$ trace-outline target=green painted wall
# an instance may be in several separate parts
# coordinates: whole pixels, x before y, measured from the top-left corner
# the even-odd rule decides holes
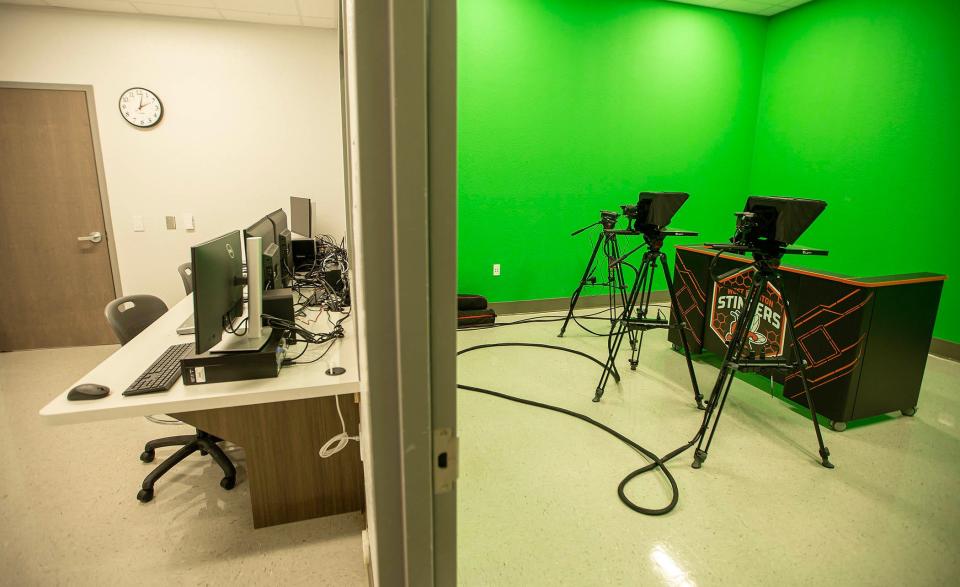
[[[481,293],[496,301],[568,297],[578,281],[597,233],[571,238],[568,233],[597,219],[601,209],[634,202],[640,190],[690,191],[692,199],[676,218],[676,227],[703,228],[712,222],[716,209],[732,210],[742,203],[747,188],[763,59],[766,18],[657,1],[633,0],[460,0],[458,7],[458,156],[459,160],[458,261],[459,291]],[[709,236],[722,239],[730,229],[726,225]],[[501,277],[491,276],[494,262],[502,265]]]
[[[955,0],[818,0],[770,19],[653,0],[459,0],[458,49],[459,182],[458,257],[460,291],[481,293],[496,301],[566,297],[575,287],[596,233],[569,238],[569,232],[596,219],[599,210],[632,201],[639,190],[678,190],[692,193],[673,226],[701,231],[697,242],[728,239],[733,227],[733,213],[751,192],[827,199],[828,208],[803,239],[803,244],[831,249],[830,257],[789,260],[855,276],[932,270],[955,276],[946,285],[935,336],[960,342],[960,271],[955,234],[960,234],[960,14]],[[502,277],[492,277],[492,263],[502,264]]]
[[[750,192],[824,198],[829,207],[803,238],[805,244],[831,249],[830,257],[802,260],[812,266],[855,275],[875,275],[919,271],[943,272],[953,277],[946,283],[934,336],[960,342],[960,259],[958,255],[960,228],[960,5],[954,0],[818,0],[772,18],[769,27],[754,160],[750,183]]]

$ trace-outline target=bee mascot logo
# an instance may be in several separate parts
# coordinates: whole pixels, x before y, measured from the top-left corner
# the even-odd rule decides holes
[[[775,357],[783,355],[783,344],[786,322],[783,300],[781,294],[772,284],[768,283],[765,292],[761,295],[760,303],[754,316],[750,318],[747,345],[744,354],[767,357]],[[737,321],[745,309],[746,300],[753,278],[753,268],[748,268],[714,284],[710,324],[712,330],[726,345],[732,340]]]

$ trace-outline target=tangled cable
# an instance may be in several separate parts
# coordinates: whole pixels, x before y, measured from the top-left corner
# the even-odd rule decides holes
[[[645,515],[656,516],[667,514],[675,508],[679,500],[679,488],[675,479],[665,464],[693,446],[706,431],[708,414],[704,412],[700,426],[694,436],[690,441],[661,457],[614,429],[584,414],[556,406],[522,398],[501,392],[475,386],[457,383],[457,388],[504,399],[526,405],[549,410],[576,418],[604,431],[640,453],[652,462],[625,475],[618,487],[618,495],[621,501],[632,510]],[[669,483],[671,490],[671,500],[665,507],[651,508],[642,506],[631,500],[625,493],[626,486],[635,478],[654,469],[659,469]],[[578,350],[552,345],[537,343],[506,342],[475,345],[459,351],[458,356],[477,350],[501,347],[530,347],[555,350],[575,354],[588,359],[605,367],[599,360]],[[562,319],[537,320],[538,322],[558,321]],[[530,323],[522,320],[507,325]],[[614,370],[611,374],[619,381],[619,377]]]

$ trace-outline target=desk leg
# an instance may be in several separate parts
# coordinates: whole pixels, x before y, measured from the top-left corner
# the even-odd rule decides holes
[[[246,468],[250,489],[254,527],[258,528],[317,517],[362,510],[364,501],[362,470],[358,443],[351,441],[344,450],[327,459],[319,458],[318,451],[329,438],[341,432],[334,396],[171,414],[176,418],[197,428],[244,447],[246,456]],[[356,435],[359,421],[359,407],[352,394],[341,396],[340,402],[349,435]]]

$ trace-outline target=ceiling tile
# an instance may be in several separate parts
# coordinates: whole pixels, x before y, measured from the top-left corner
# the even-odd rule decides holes
[[[154,5],[182,6],[187,7],[196,7],[217,8],[213,0],[146,0],[146,3]],[[138,5],[142,3],[138,0],[131,0],[134,5]]]
[[[302,19],[304,26],[319,28],[323,28],[336,29],[338,26],[338,18],[317,17],[303,16]]]
[[[223,18],[217,9],[199,6],[180,6],[165,4],[159,4],[151,0],[151,2],[141,2],[137,0],[133,0],[133,4],[142,12],[148,14],[193,18],[215,19],[220,20]]]
[[[745,0],[725,0],[717,6],[719,9],[756,14],[760,10],[769,6],[769,3],[764,3],[762,4]]]
[[[49,4],[44,0],[3,0],[0,3],[5,3],[23,5],[46,6]]]
[[[115,12],[133,13],[137,12],[136,8],[129,2],[125,0],[48,0],[48,5],[70,8],[89,10]]]
[[[314,17],[337,18],[339,11],[339,4],[338,0],[297,0],[301,15],[305,17]]]
[[[762,8],[756,12],[758,14],[767,16],[771,16],[780,12],[787,10],[789,8],[782,6],[778,5],[775,5],[764,8]]]
[[[232,11],[251,12],[276,15],[288,15],[299,16],[296,0],[215,0],[217,7],[223,9]]]
[[[226,20],[232,20],[267,24],[286,25],[301,25],[301,20],[299,16],[295,15],[282,15],[240,11],[221,9],[220,12]]]

